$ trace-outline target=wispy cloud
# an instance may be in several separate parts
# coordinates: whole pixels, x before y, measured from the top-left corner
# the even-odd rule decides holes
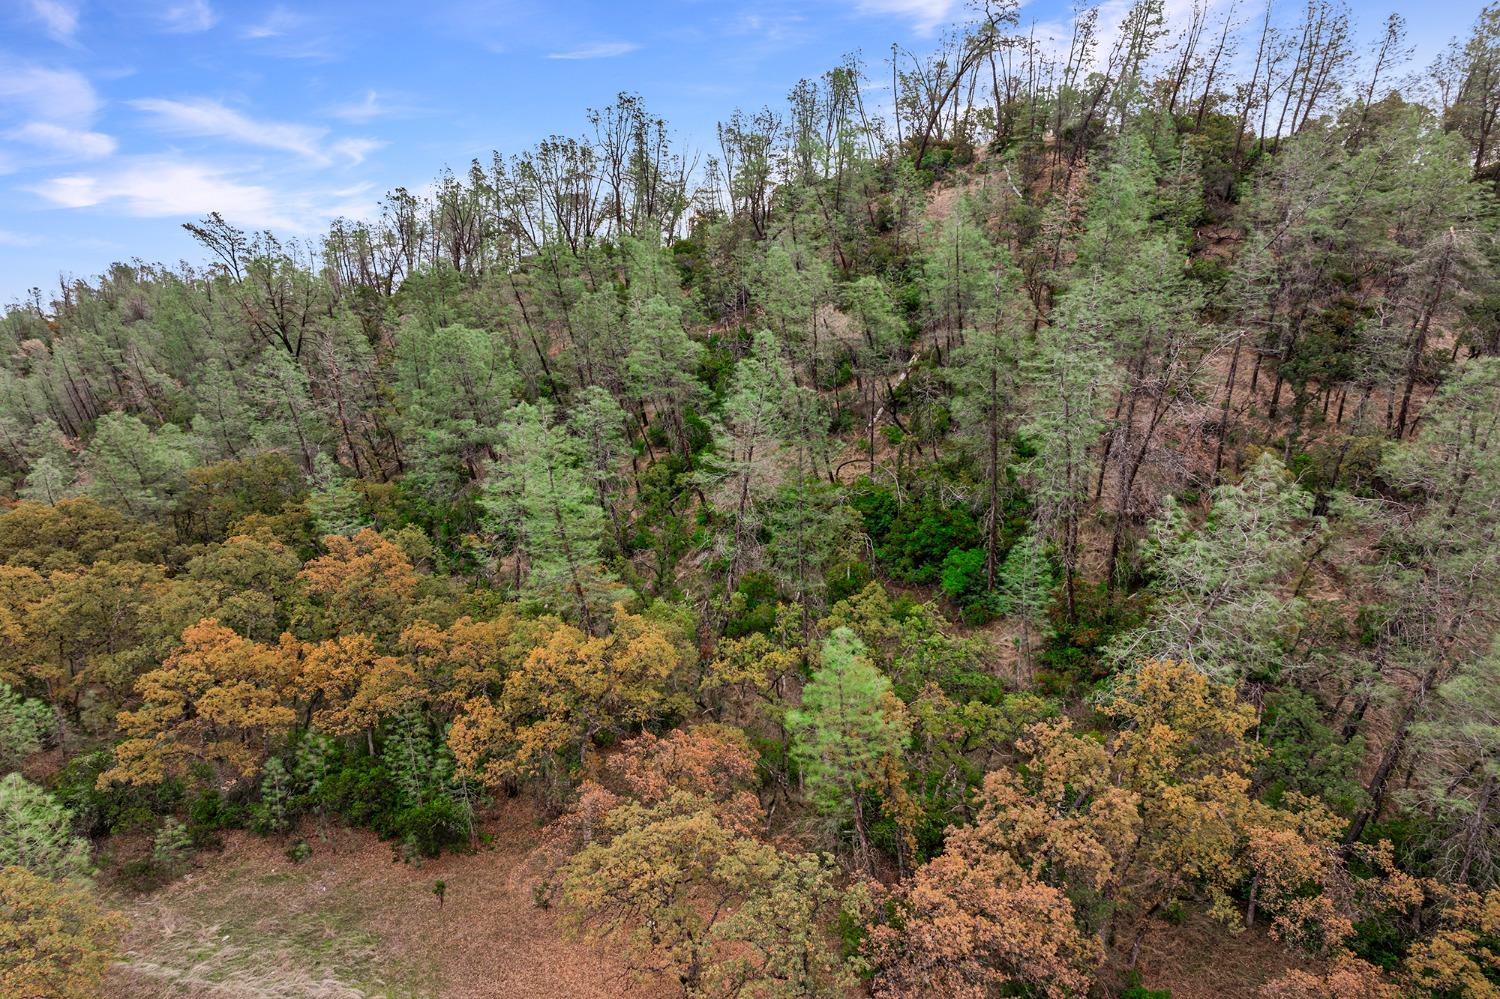
[[[347,159],[351,165],[357,165],[363,162],[369,154],[385,146],[385,141],[367,138],[349,138],[336,141],[329,147],[331,152]]]
[[[0,58],[0,108],[7,107],[29,118],[67,124],[88,124],[98,111],[100,101],[91,83],[81,73],[12,62]]]
[[[617,41],[615,42],[597,42],[585,44],[566,51],[548,53],[547,58],[555,60],[583,60],[619,57],[642,48],[639,44],[632,42]]]
[[[255,45],[257,52],[262,55],[285,59],[320,61],[335,61],[350,43],[349,25],[336,23],[325,14],[312,14],[277,4],[258,20],[246,24],[238,33],[241,38]]]
[[[71,44],[77,31],[79,22],[79,14],[77,6],[64,0],[30,0],[29,5],[33,16],[42,26],[49,36],[65,44]]]
[[[48,151],[70,160],[84,160],[104,158],[114,153],[118,145],[114,137],[98,132],[71,128],[53,123],[32,121],[6,133],[7,138]]]
[[[347,121],[361,123],[388,116],[407,113],[409,108],[390,103],[386,97],[373,90],[368,90],[361,99],[336,105],[328,109],[326,113],[334,117]]]
[[[31,191],[54,205],[74,209],[114,206],[130,215],[142,217],[188,217],[218,211],[251,224],[288,226],[292,219],[281,209],[270,187],[235,180],[230,171],[210,165],[185,161],[175,157],[149,157],[132,160],[108,171],[58,176],[31,187]]]
[[[294,153],[317,162],[327,162],[328,156],[320,146],[327,129],[293,123],[254,119],[215,100],[199,99],[184,101],[161,99],[143,99],[130,102],[132,107],[152,115],[159,127],[173,134],[196,137],[220,138],[246,145]]]
[[[98,169],[53,177],[26,188],[55,208],[112,212],[132,217],[186,219],[218,212],[237,224],[306,234],[316,232],[334,217],[363,217],[375,213],[377,206],[373,186],[364,184],[340,188],[309,187],[206,161],[154,155],[118,158]]]
[[[860,13],[898,17],[909,20],[916,31],[922,34],[929,33],[949,20],[955,6],[954,0],[858,0],[856,8]]]
[[[245,28],[241,33],[242,37],[255,40],[282,37],[302,25],[305,19],[302,15],[293,12],[278,4],[261,20]]]
[[[805,40],[808,34],[805,15],[792,11],[742,11],[735,14],[722,23],[721,30],[726,34],[736,36],[750,36],[763,41],[773,43],[795,42]]]
[[[0,246],[21,247],[33,246],[40,242],[40,238],[34,235],[6,230],[0,230]]]
[[[173,33],[195,33],[205,31],[214,26],[218,20],[218,14],[206,0],[181,0],[181,2],[169,4],[159,14],[160,21],[164,30]]]

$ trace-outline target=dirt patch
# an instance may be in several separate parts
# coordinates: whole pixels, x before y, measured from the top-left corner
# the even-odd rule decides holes
[[[452,855],[415,866],[394,861],[391,847],[367,832],[334,828],[321,837],[308,829],[312,858],[295,865],[284,856],[285,841],[242,833],[228,834],[222,853],[205,855],[199,868],[152,894],[114,900],[133,925],[125,941],[126,959],[110,974],[112,999],[282,999],[357,999],[361,997],[469,999],[646,999],[675,994],[659,982],[635,980],[615,954],[570,936],[558,912],[536,907],[526,857],[537,836],[533,811],[522,802],[507,802],[485,824],[493,845],[472,855]],[[447,885],[441,908],[432,888],[439,879]]]

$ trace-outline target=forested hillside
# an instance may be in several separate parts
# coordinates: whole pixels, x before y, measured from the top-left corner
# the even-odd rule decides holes
[[[397,865],[456,855],[515,866],[530,899],[665,996],[1164,996],[1142,949],[1157,931],[1284,948],[1284,966],[1238,968],[1244,997],[1500,997],[1500,148],[1500,9],[1488,8],[1433,67],[1410,64],[1401,20],[1362,25],[1325,0],[1285,24],[1260,11],[1197,7],[1169,24],[1161,0],[1140,0],[1111,36],[1086,12],[1061,50],[1039,44],[1007,2],[985,4],[930,51],[845,63],[689,142],[630,93],[585,115],[581,130],[386,196],[379,219],[341,222],[315,241],[241,230],[217,214],[190,225],[202,259],[174,267],[132,261],[10,308],[0,323],[0,994],[76,997],[153,978],[113,909],[214,865],[224,839],[247,829],[305,864],[344,826],[387,840]]]

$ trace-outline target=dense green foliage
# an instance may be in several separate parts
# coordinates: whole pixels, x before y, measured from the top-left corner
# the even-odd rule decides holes
[[[928,56],[895,54],[895,118],[874,118],[857,59],[794,89],[784,110],[732,116],[701,171],[632,95],[590,115],[596,131],[442,178],[429,195],[393,192],[376,221],[340,223],[318,243],[295,247],[212,216],[188,227],[213,261],[201,269],[129,264],[7,311],[0,332],[0,864],[17,890],[72,908],[40,887],[90,874],[89,840],[141,832],[140,881],[173,876],[231,827],[280,838],[294,862],[319,849],[309,830],[337,822],[372,829],[405,861],[483,847],[490,803],[524,795],[547,821],[537,895],[695,995],[835,995],[860,976],[873,995],[1154,993],[1129,975],[1150,926],[1197,910],[1228,924],[1257,924],[1318,962],[1267,985],[1268,995],[1495,997],[1500,907],[1500,251],[1493,128],[1500,101],[1500,16],[1492,8],[1420,88],[1392,91],[1397,22],[1371,72],[1352,53],[1347,15],[1318,0],[1294,43],[1268,35],[1249,80],[1230,80],[1201,11],[1173,44],[1160,0],[1141,0],[1110,41],[1080,17],[1074,52],[1113,46],[1104,68],[1054,63],[1017,27],[1015,6],[990,4]]]

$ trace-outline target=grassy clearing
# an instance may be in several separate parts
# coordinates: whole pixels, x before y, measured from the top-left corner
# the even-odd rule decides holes
[[[349,885],[330,887],[316,867],[266,871],[249,862],[233,862],[201,870],[155,893],[129,901],[124,909],[132,924],[126,959],[115,974],[124,994],[135,999],[196,996],[256,999],[280,997],[413,999],[442,993],[437,969],[433,964],[395,955],[395,948],[371,926],[380,900]]]
[[[521,802],[504,802],[486,824],[494,846],[471,855],[447,855],[419,866],[393,862],[391,847],[366,832],[332,828],[325,838],[309,833],[313,856],[299,865],[286,860],[284,841],[241,833],[226,834],[223,852],[200,854],[197,869],[152,892],[135,895],[118,890],[114,902],[131,922],[124,960],[113,970],[109,999],[487,999],[660,999],[675,992],[661,983],[632,977],[615,953],[568,935],[556,909],[538,909],[533,902],[534,870],[528,859],[536,838],[536,816]],[[431,888],[439,878],[448,885],[442,907]]]

